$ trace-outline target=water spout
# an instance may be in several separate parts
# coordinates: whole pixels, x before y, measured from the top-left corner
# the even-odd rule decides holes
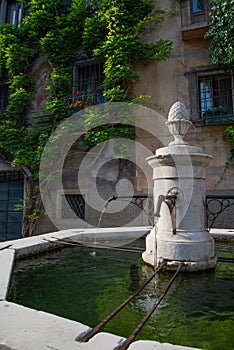
[[[118,197],[115,195],[113,195],[107,199],[102,210],[99,220],[97,228],[98,227],[99,229],[101,222],[102,218],[108,205],[111,201],[116,200]]]
[[[173,234],[176,234],[176,202],[179,191],[178,188],[174,187],[171,189],[169,189],[166,195],[159,195],[158,198],[156,210],[155,215],[157,222],[160,216],[161,206],[163,202],[166,204],[169,210],[171,217],[173,232]]]
[[[148,196],[146,195],[133,195],[132,197],[124,196],[118,196],[115,194],[113,195],[107,199],[102,210],[97,227],[99,228],[101,223],[102,218],[109,203],[114,200],[123,201],[123,202],[125,201],[134,205],[141,209],[148,217],[149,220],[152,225],[153,225],[152,219],[148,216],[150,215],[144,207],[145,206],[141,203],[132,201],[132,199],[139,199],[148,199]],[[150,213],[150,210],[149,211]]]

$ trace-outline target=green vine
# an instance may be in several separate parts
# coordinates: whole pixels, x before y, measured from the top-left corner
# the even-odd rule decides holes
[[[234,71],[234,41],[233,37],[234,19],[234,0],[215,0],[211,2],[213,4],[211,14],[210,27],[206,37],[211,38],[211,41],[209,49],[209,56],[211,64],[220,65],[224,67],[233,73]],[[232,143],[232,146],[230,148],[230,159],[234,159],[234,126],[228,126],[225,130],[225,137],[227,141]]]
[[[211,38],[211,44],[210,42],[209,53],[210,63],[225,66],[230,69],[234,70],[234,44],[233,34],[234,18],[234,0],[213,0],[212,3],[210,26],[206,37]]]
[[[225,128],[225,137],[227,141],[232,143],[232,146],[230,148],[230,160],[234,159],[234,128],[233,126],[229,126]]]
[[[32,0],[28,5],[28,14],[19,27],[7,24],[0,27],[0,66],[2,74],[7,70],[9,79],[9,101],[6,111],[7,119],[0,124],[0,146],[6,131],[7,122],[11,121],[20,131],[18,136],[21,140],[19,148],[24,144],[23,140],[30,138],[32,144],[24,150],[26,156],[20,159],[21,149],[19,149],[16,156],[14,145],[4,143],[2,149],[12,155],[13,162],[18,165],[25,164],[25,158],[32,159],[35,153],[35,160],[26,164],[35,175],[39,165],[38,150],[43,148],[39,138],[40,132],[35,133],[33,130],[34,126],[24,128],[24,115],[30,108],[35,92],[35,83],[31,74],[31,68],[34,60],[42,53],[52,65],[52,72],[48,89],[48,99],[45,109],[45,113],[50,113],[54,116],[47,127],[48,137],[57,123],[66,117],[63,100],[70,93],[72,85],[72,69],[75,59],[76,50],[83,47],[90,56],[104,56],[105,89],[104,94],[107,101],[132,101],[131,90],[134,82],[140,78],[134,69],[137,62],[147,64],[153,60],[160,60],[170,56],[172,42],[160,39],[155,43],[147,44],[142,42],[141,35],[146,28],[147,24],[153,21],[157,22],[163,19],[164,11],[154,8],[153,1],[149,0],[134,1],[126,0],[115,1],[111,0],[94,1],[88,6],[85,0],[72,0],[70,13],[63,13],[62,2],[55,0]],[[86,137],[86,148],[102,142],[104,133],[107,139],[113,136],[112,128],[104,128],[90,133]],[[123,137],[123,128],[116,126],[115,137]],[[124,133],[129,139],[133,137],[132,128],[126,128]],[[91,124],[92,114],[87,122]]]
[[[171,55],[172,43],[169,41],[160,39],[155,43],[147,44],[142,42],[141,35],[146,28],[147,24],[153,21],[157,22],[163,19],[163,10],[155,9],[152,1],[144,0],[139,1],[133,0],[124,0],[120,1],[114,0],[101,1],[94,16],[86,18],[82,44],[86,52],[94,56],[105,58],[104,69],[105,78],[104,83],[105,89],[103,94],[107,101],[113,102],[128,101],[132,101],[133,97],[131,93],[134,82],[140,79],[134,68],[137,63],[142,63],[146,65],[153,60],[162,60]],[[112,137],[119,138],[125,137],[130,139],[134,139],[134,133],[132,128],[115,125],[115,128],[106,125],[97,130],[86,133],[86,140],[85,149],[89,148]],[[95,113],[91,113],[87,118],[88,125],[92,127],[92,117],[95,123]]]
[[[131,95],[134,82],[141,79],[135,70],[135,65],[139,62],[146,65],[153,60],[161,60],[170,56],[172,45],[170,41],[160,39],[156,42],[147,44],[142,41],[142,36],[152,23],[157,23],[170,14],[155,7],[152,0],[94,0],[90,2],[83,0],[72,0],[69,11],[64,12],[62,1],[54,0],[33,0],[29,1],[18,0],[28,7],[28,14],[19,26],[5,24],[0,27],[0,75],[8,77],[9,101],[5,112],[6,116],[0,123],[0,152],[15,165],[28,169],[31,173],[33,180],[37,180],[41,155],[46,142],[54,128],[67,116],[64,104],[64,98],[70,94],[72,86],[72,74],[77,50],[83,48],[90,57],[103,57],[105,78],[104,83],[105,89],[104,93],[106,101],[133,101],[136,96]],[[47,89],[48,97],[45,108],[39,115],[50,115],[46,124],[35,122],[26,126],[25,116],[32,108],[32,103],[35,97],[36,83],[32,74],[32,65],[39,56],[44,56],[53,68]],[[121,137],[134,138],[133,129],[127,126],[115,125],[107,125],[90,131],[86,134],[83,148],[88,149],[111,137]],[[95,117],[95,113],[90,113],[87,118],[86,122],[91,128]],[[29,204],[33,207],[33,201]],[[28,199],[32,198],[29,193]]]

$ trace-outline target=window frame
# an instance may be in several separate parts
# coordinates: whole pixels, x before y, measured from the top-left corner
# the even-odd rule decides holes
[[[204,0],[203,10],[199,11],[193,11],[194,2],[195,0],[190,0],[190,4],[191,18],[191,24],[197,24],[205,22],[208,22],[210,9],[210,1],[208,0]],[[199,0],[196,0],[197,1]]]
[[[195,0],[181,0],[180,3],[181,18],[181,22],[182,30],[194,30],[199,28],[208,27],[209,15],[211,7],[209,0],[204,0],[204,10],[198,11],[193,11],[194,1]]]
[[[234,123],[234,78],[232,72],[228,71],[223,68],[213,67],[200,67],[192,68],[188,73],[184,74],[187,75],[189,79],[190,97],[190,105],[191,115],[192,121],[196,122],[200,122],[204,124],[223,124]],[[209,78],[212,82],[212,93],[209,98],[210,100],[210,107],[212,108],[207,108],[207,112],[202,110],[201,96],[201,92],[199,84],[202,80],[206,81],[206,76],[208,82]],[[219,89],[215,93],[213,88],[218,79],[225,80],[230,82],[230,88],[227,89],[225,95],[221,95],[216,93],[222,91]],[[228,105],[222,109],[217,105],[217,101],[221,99],[226,99]],[[205,98],[203,98],[205,104]],[[208,103],[208,97],[207,100]]]

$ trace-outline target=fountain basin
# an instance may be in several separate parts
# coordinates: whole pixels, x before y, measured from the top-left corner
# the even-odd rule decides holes
[[[66,350],[80,349],[105,350],[113,349],[123,337],[108,333],[102,332],[97,335],[87,343],[81,344],[74,341],[78,334],[89,328],[86,325],[47,313],[48,312],[37,311],[33,309],[7,301],[7,295],[3,295],[7,289],[6,284],[10,280],[10,276],[5,276],[5,289],[3,278],[0,287],[1,292],[0,311],[0,341],[8,346],[20,350],[22,349],[27,350],[49,349],[47,348]],[[69,230],[40,236],[23,239],[16,241],[1,243],[0,249],[5,246],[11,243],[12,247],[4,251],[0,251],[0,277],[5,275],[2,262],[6,257],[6,251],[9,254],[8,261],[10,265],[14,259],[10,259],[10,255],[17,255],[17,249],[19,256],[28,255],[38,253],[49,249],[58,247],[58,243],[49,243],[43,239],[52,240],[52,237],[63,238],[73,238],[78,236],[80,230]],[[146,350],[157,349],[164,350],[181,349],[188,349],[190,348],[161,343],[154,341],[136,341],[130,347],[130,349],[142,349]],[[146,233],[149,227],[140,229]],[[106,240],[104,232],[101,238]],[[110,234],[107,234],[107,240],[110,240]],[[111,239],[115,239],[112,231]],[[93,229],[90,234],[95,236]],[[130,234],[133,239],[133,230]],[[122,237],[126,236],[126,230]],[[228,236],[227,231],[224,236]],[[138,233],[141,231],[136,229]],[[12,267],[7,269],[10,271]]]
[[[33,255],[57,248],[61,246],[56,239],[73,239],[84,243],[88,240],[93,243],[97,236],[97,232],[101,236],[101,240],[112,241],[121,239],[127,242],[145,235],[151,227],[130,227],[126,228],[122,228],[67,230],[0,243],[0,255],[0,342],[4,350],[8,348],[13,350],[46,350],[50,349],[63,350],[108,350],[113,349],[125,338],[109,333],[101,332],[95,336],[87,343],[80,343],[75,340],[78,335],[89,329],[87,325],[48,313],[7,301],[7,297],[15,258],[23,257]],[[135,350],[144,348],[144,350],[186,350],[191,348],[158,343],[154,341],[137,341],[130,345],[130,349]]]

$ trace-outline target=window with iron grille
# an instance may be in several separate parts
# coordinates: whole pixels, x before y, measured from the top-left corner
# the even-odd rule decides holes
[[[99,60],[84,60],[75,64],[74,70],[73,93],[73,101],[82,101],[83,105],[86,106],[101,104],[105,102],[103,94],[104,88],[103,83],[104,79],[103,66],[103,61]]]
[[[233,76],[228,72],[220,70],[211,70],[207,71],[198,69],[196,72],[196,70],[190,74],[190,87],[191,104],[192,116],[194,120],[201,120],[205,123],[213,124],[220,123],[228,123],[234,121],[233,112],[233,103],[234,99],[233,88]]]
[[[77,217],[84,220],[85,218],[85,200],[83,195],[79,194],[64,194],[66,195],[62,195],[61,212],[61,218],[64,219],[72,219],[73,217],[72,213],[73,214]]]

